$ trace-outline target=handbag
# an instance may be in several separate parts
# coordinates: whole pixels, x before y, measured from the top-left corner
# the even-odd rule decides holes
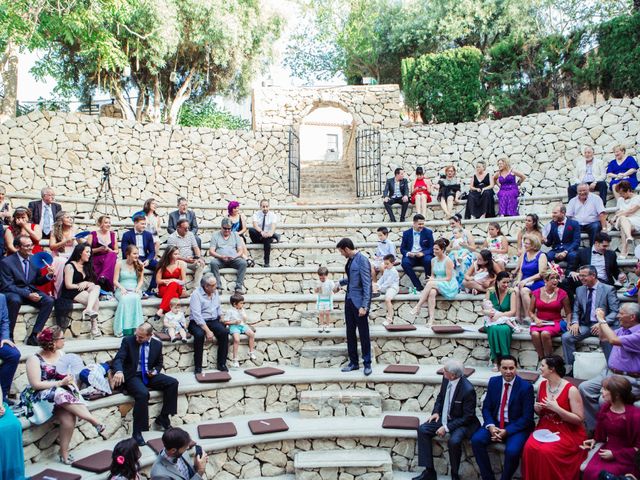
[[[607,367],[606,359],[602,351],[595,351],[593,352],[576,352],[573,369],[573,377],[577,379],[588,380],[597,376]]]

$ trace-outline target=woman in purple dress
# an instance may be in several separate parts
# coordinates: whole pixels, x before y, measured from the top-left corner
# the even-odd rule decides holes
[[[116,234],[111,228],[110,216],[100,216],[98,220],[99,229],[95,231],[91,232],[92,261],[94,270],[98,283],[102,289],[108,292],[113,292],[113,284],[115,268],[118,258],[118,244]]]
[[[583,480],[597,480],[601,471],[606,471],[615,475],[633,474],[636,478],[640,477],[640,470],[634,460],[640,449],[640,409],[633,406],[633,398],[631,385],[627,378],[617,375],[613,375],[603,380],[602,389],[602,396],[605,402],[598,414],[594,439],[585,440],[581,448],[591,450],[598,449],[591,454],[583,474]],[[595,445],[600,442],[600,446]]]
[[[632,190],[635,190],[638,184],[637,173],[639,166],[633,156],[626,156],[626,148],[621,145],[616,145],[613,150],[614,156],[615,158],[608,163],[606,176],[609,181],[609,186],[613,193],[616,200],[619,196],[618,191],[614,188],[616,184],[626,179],[631,185]]]
[[[494,175],[494,183],[498,185],[499,189],[497,193],[499,204],[498,216],[518,216],[518,206],[519,190],[518,185],[522,183],[526,180],[526,176],[518,171],[512,169],[507,158],[498,159],[498,167],[497,171]]]

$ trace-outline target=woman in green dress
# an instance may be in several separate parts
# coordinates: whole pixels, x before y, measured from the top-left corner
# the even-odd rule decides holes
[[[118,304],[114,320],[114,334],[118,337],[125,335],[130,335],[134,333],[136,329],[144,320],[141,301],[141,294],[143,286],[143,266],[138,259],[139,255],[139,249],[134,245],[129,245],[125,252],[125,260],[120,260],[116,265],[114,273],[114,280],[115,294]]]
[[[486,293],[485,299],[491,302],[494,312],[492,316],[487,316],[488,321],[485,321],[485,327],[488,338],[490,353],[490,363],[494,366],[494,370],[497,371],[497,360],[502,356],[510,354],[510,349],[513,330],[510,324],[515,322],[516,310],[517,309],[516,298],[513,289],[509,287],[510,281],[510,277],[509,273],[503,271],[498,273],[496,277],[496,286],[489,289]]]

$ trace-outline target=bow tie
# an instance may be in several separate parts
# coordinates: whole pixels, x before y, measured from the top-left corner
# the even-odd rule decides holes
[[[600,256],[604,255],[600,252],[594,250],[593,252],[592,250],[592,254],[595,255],[602,255]]]
[[[135,235],[143,235],[143,232],[136,232]]]
[[[560,226],[564,225],[566,223],[564,222],[557,222],[557,225]]]

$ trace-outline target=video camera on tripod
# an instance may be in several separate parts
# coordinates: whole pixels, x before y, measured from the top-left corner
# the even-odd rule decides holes
[[[109,165],[105,165],[101,168],[102,176],[98,190],[98,195],[94,203],[93,208],[91,212],[91,218],[95,214],[99,201],[104,195],[104,201],[105,213],[107,213],[107,204],[110,202],[114,208],[117,217],[120,218],[114,195],[112,189],[111,185],[110,180],[111,169]]]

